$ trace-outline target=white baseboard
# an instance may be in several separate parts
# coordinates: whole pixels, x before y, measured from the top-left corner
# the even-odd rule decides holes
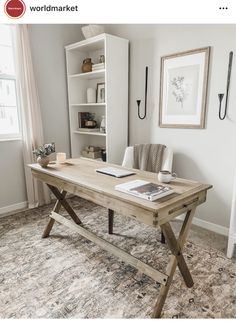
[[[24,202],[23,202],[15,204],[0,208],[0,218],[3,217],[13,214],[19,211],[23,210],[27,208],[34,208],[38,206],[29,204],[28,206],[28,202],[26,201]],[[66,197],[66,198],[70,198],[74,196],[73,194],[68,193]],[[52,193],[51,196],[52,201],[54,201],[56,199],[54,195]]]
[[[222,235],[227,236],[229,235],[229,228],[219,225],[197,218],[194,218],[192,222],[195,225],[208,230]],[[181,215],[177,218],[183,220],[185,216]]]
[[[209,222],[203,220],[198,218],[194,218],[192,223],[198,226],[209,230],[222,235],[227,236],[229,235],[229,228],[219,225]]]
[[[27,208],[27,204],[29,204],[25,201],[26,202],[23,202],[15,204],[0,208],[0,217],[8,216],[9,215],[16,212],[17,211],[19,211]]]

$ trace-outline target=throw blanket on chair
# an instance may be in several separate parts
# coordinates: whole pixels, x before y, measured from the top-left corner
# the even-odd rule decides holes
[[[166,146],[159,144],[140,144],[134,146],[134,163],[133,167],[137,169],[158,173],[161,169],[163,157],[163,153]]]

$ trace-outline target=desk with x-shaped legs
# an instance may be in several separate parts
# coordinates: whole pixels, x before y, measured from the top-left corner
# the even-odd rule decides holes
[[[153,310],[152,317],[156,318],[160,317],[177,265],[181,273],[187,287],[193,287],[193,280],[182,253],[196,208],[206,201],[206,194],[211,185],[202,184],[197,182],[181,179],[177,179],[168,185],[174,188],[175,193],[159,200],[152,202],[124,193],[115,190],[115,185],[126,182],[131,180],[140,179],[158,183],[157,179],[152,173],[135,170],[136,174],[129,177],[121,178],[117,178],[98,173],[94,170],[98,168],[103,167],[105,163],[86,159],[81,158],[68,160],[68,163],[62,164],[50,164],[46,169],[36,164],[30,165],[34,177],[46,183],[55,196],[57,200],[51,213],[49,222],[43,234],[44,238],[48,237],[55,221],[56,221],[70,228],[102,248],[110,252],[125,262],[131,265],[161,284],[160,292]],[[116,246],[101,238],[83,227],[81,221],[67,201],[66,196],[67,192],[81,197],[102,206],[115,211],[117,216],[127,216],[156,228],[160,226],[164,234],[171,253],[170,259],[165,273],[160,272]],[[170,221],[183,213],[186,213],[178,239],[176,237],[171,226]],[[73,221],[71,221],[59,214],[61,206],[67,211]]]

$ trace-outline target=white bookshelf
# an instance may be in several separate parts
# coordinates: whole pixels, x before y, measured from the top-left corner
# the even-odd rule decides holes
[[[69,115],[71,144],[71,152],[73,158],[81,156],[81,152],[85,146],[93,145],[102,147],[106,149],[107,157],[107,161],[113,163],[121,164],[127,143],[128,129],[128,40],[107,34],[101,34],[101,35],[66,46],[67,79],[68,85]],[[78,112],[89,112],[94,114],[99,128],[102,116],[106,116],[106,133],[83,131],[79,131],[78,116]],[[105,103],[87,103],[87,88],[92,88],[96,89],[98,83],[105,83]],[[90,57],[93,63],[98,63],[100,55],[105,55],[105,68],[87,73],[82,73],[81,67],[84,59]]]

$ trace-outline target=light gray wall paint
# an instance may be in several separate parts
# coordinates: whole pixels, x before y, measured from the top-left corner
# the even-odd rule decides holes
[[[43,125],[45,137],[45,142],[55,141],[57,151],[64,151],[69,155],[70,150],[69,143],[68,116],[66,80],[65,57],[64,46],[71,43],[79,41],[83,38],[81,32],[80,25],[30,25],[30,40],[32,48],[32,53],[35,72],[38,89],[43,121]],[[0,142],[0,208],[23,202],[27,199],[25,185],[21,141],[8,141]]]
[[[6,207],[10,205],[17,204],[26,201],[26,193],[24,175],[23,161],[22,152],[22,142],[17,140],[18,141],[0,141],[0,208]]]
[[[34,67],[38,89],[43,122],[43,126],[45,142],[55,142],[57,151],[66,152],[68,157],[70,153],[69,132],[68,109],[66,74],[65,51],[64,46],[82,40],[81,25],[30,25],[30,38]]]
[[[234,146],[236,131],[236,111],[235,107],[236,99],[236,60],[233,65],[231,88],[227,119],[220,121],[218,117],[218,93],[225,93],[229,51],[233,50],[236,54],[236,44],[235,39],[236,25],[107,25],[106,31],[121,37],[130,39],[130,144],[145,142],[162,143],[173,148],[174,152],[174,163],[173,168],[179,176],[212,184],[214,188],[208,193],[207,203],[199,207],[197,214],[203,220],[227,227],[229,226],[233,179],[236,163],[236,150]],[[159,87],[160,83],[160,57],[166,55],[182,51],[198,48],[206,46],[212,46],[209,86],[206,129],[200,130],[175,129],[159,128],[158,121]],[[148,109],[147,117],[144,121],[138,120],[136,99],[144,99],[144,69],[147,64],[149,68]]]

